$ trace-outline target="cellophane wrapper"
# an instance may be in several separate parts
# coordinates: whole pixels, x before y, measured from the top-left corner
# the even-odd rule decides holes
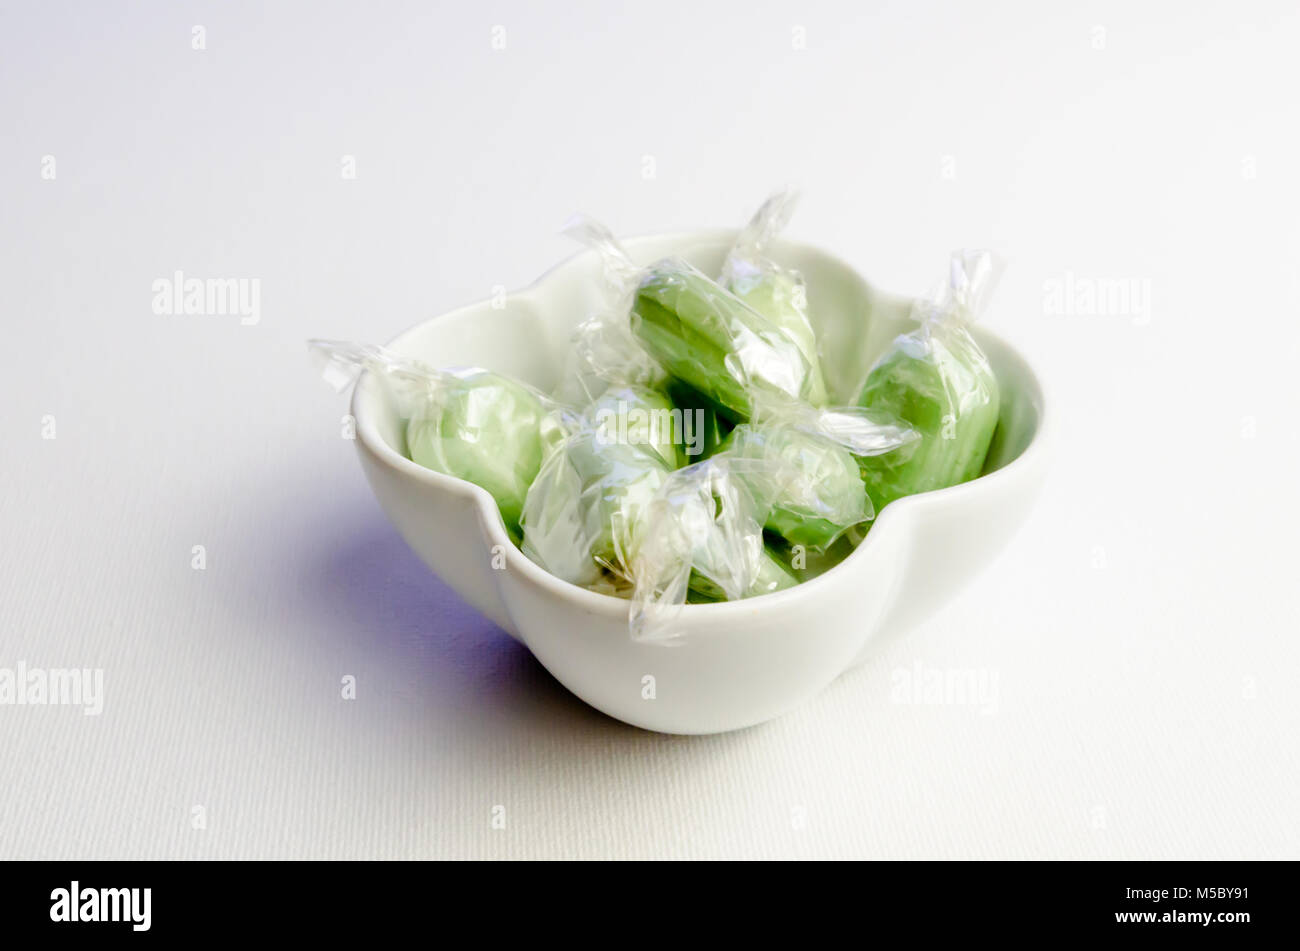
[[[897,498],[970,481],[981,473],[998,422],[1000,403],[998,382],[984,353],[968,328],[986,309],[1002,267],[990,252],[962,250],[952,255],[947,279],[933,296],[916,302],[913,313],[919,324],[916,330],[898,337],[870,370],[857,402],[867,408],[899,417],[920,433],[920,443],[907,453],[888,453],[863,461],[862,472],[867,489],[877,510]]]
[[[798,197],[794,189],[778,190],[764,202],[742,230],[725,261],[719,282],[747,304],[783,329],[798,346],[809,366],[810,378],[806,394],[807,401],[815,406],[827,405],[828,393],[821,365],[816,335],[809,317],[807,288],[802,276],[797,270],[780,265],[769,256],[770,247],[776,238],[787,226]]]
[[[517,542],[520,537],[520,519],[527,492],[541,465],[543,453],[542,422],[555,406],[550,399],[529,385],[494,372],[478,368],[434,368],[375,346],[344,341],[312,340],[308,346],[322,364],[322,376],[339,392],[350,386],[364,370],[378,376],[402,418],[406,453],[417,465],[479,485],[495,498],[509,535]]]

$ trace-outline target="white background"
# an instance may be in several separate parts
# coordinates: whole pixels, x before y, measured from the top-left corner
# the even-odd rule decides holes
[[[0,666],[102,667],[105,710],[0,705],[0,857],[1270,857],[1298,857],[1297,364],[1300,335],[1299,16],[1293,3],[1092,3],[1049,14],[1038,4],[691,3],[539,5],[8,3],[0,16],[0,295],[4,356]],[[384,520],[338,427],[346,405],[319,382],[301,342],[313,335],[384,341],[416,321],[531,280],[573,249],[556,232],[579,209],[626,233],[739,224],[772,187],[791,181],[805,192],[790,233],[839,253],[884,288],[925,291],[955,245],[993,246],[1011,262],[988,324],[1030,356],[1048,385],[1059,438],[1051,480],[1028,525],[979,582],[923,627],[785,719],[709,739],[656,736],[610,721],[567,694],[526,653],[429,575]],[[180,269],[190,276],[259,279],[262,320],[153,314],[151,283]],[[1068,315],[1050,312],[1049,289],[1066,282],[1137,281],[1150,310]],[[984,675],[997,691],[985,704],[897,702],[897,670]],[[340,699],[342,676],[357,677],[357,700]],[[192,546],[206,546],[206,570],[191,569]],[[490,828],[493,806],[505,806],[507,829]]]

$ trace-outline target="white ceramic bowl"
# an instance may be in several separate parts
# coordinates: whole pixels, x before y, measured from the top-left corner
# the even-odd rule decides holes
[[[464,599],[528,648],[567,689],[606,714],[644,728],[669,733],[709,733],[738,729],[773,718],[811,698],[886,638],[903,633],[979,572],[1018,529],[1044,476],[1046,461],[1043,394],[1035,375],[1019,354],[983,327],[975,331],[1001,383],[1001,421],[986,474],[967,484],[898,500],[881,512],[865,541],[841,565],[792,589],[738,602],[686,606],[680,619],[684,636],[668,644],[635,642],[628,634],[628,602],[577,587],[546,573],[511,544],[492,497],[478,486],[419,467],[401,454],[400,422],[374,377],[362,376],[352,401],[363,468],[385,513],[413,550]],[[558,380],[570,332],[596,305],[601,284],[596,256],[582,251],[528,288],[497,301],[465,307],[411,328],[387,346],[436,366],[480,366],[515,376],[549,392]],[[839,259],[808,245],[784,241],[773,256],[803,272],[832,397],[847,402],[856,393],[870,365],[896,335],[909,329],[910,300],[878,292]],[[635,260],[646,262],[678,254],[710,273],[717,273],[735,232],[709,231],[630,239],[624,243]]]

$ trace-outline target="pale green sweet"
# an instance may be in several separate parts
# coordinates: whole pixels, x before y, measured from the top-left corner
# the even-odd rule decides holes
[[[606,440],[593,430],[584,429],[571,436],[549,454],[528,491],[522,517],[524,554],[554,575],[577,585],[597,585],[606,566],[626,574],[625,556],[635,549],[635,534],[644,521],[644,513],[671,470],[650,446]]]
[[[791,425],[761,423],[738,425],[723,444],[722,453],[754,464],[741,470],[764,514],[764,527],[792,544],[817,552],[827,548],[848,529],[874,517],[855,457],[840,444]]]
[[[498,504],[507,529],[518,538],[519,520],[528,488],[538,471],[542,458],[540,426],[547,409],[541,397],[530,388],[501,375],[483,370],[474,369],[441,372],[425,403],[415,408],[407,422],[405,433],[408,454],[413,461],[427,468],[474,483],[488,491]]]
[[[635,566],[643,581],[650,580],[643,588],[657,595],[681,589],[677,586],[684,582],[687,590],[708,600],[743,599],[794,585],[794,579],[763,545],[761,503],[748,481],[737,474],[736,468],[747,464],[731,455],[718,454],[711,459],[675,472],[665,482],[656,505],[647,510],[648,519],[640,540],[647,542],[638,553],[643,560]]]
[[[798,198],[797,191],[787,187],[778,190],[769,196],[741,230],[724,263],[720,283],[754,309],[778,326],[797,344],[809,367],[809,384],[802,397],[813,406],[819,407],[827,405],[828,394],[821,367],[816,336],[809,318],[806,286],[799,272],[776,263],[767,253],[789,222]]]
[[[591,426],[602,439],[613,442],[625,442],[643,447],[654,453],[669,469],[679,468],[683,463],[682,441],[685,421],[681,412],[665,392],[645,386],[631,384],[609,387],[583,411]]]
[[[648,352],[673,375],[710,399],[733,420],[745,421],[753,414],[756,404],[808,400],[813,386],[812,371],[798,344],[779,326],[689,264],[671,258],[648,268],[634,296],[631,314],[633,330]]]
[[[864,483],[877,512],[894,499],[967,482],[980,474],[998,422],[1000,398],[997,380],[979,346],[963,327],[949,325],[924,328],[899,338],[871,370],[858,400],[861,406],[893,414],[909,424],[922,436],[918,444],[859,461]]]
[[[669,473],[652,503],[643,512],[643,523],[637,533],[627,567],[633,586],[629,624],[634,637],[654,640],[676,636],[678,609],[685,603],[744,599],[794,586],[796,580],[764,545],[761,515],[747,482],[736,474],[735,467],[743,462],[721,453],[712,458]]]
[[[870,411],[887,413],[910,424],[921,437],[917,444],[860,461],[864,480],[877,512],[899,497],[949,487],[975,478],[981,473],[998,424],[1000,400],[999,384],[986,357],[967,328],[986,309],[1002,267],[990,252],[962,249],[951,254],[946,282],[935,297],[917,302],[914,313],[921,325],[915,331],[898,337],[870,371],[857,402]]]
[[[543,453],[542,423],[550,410],[547,398],[527,385],[481,368],[437,369],[421,361],[373,345],[342,340],[310,339],[307,347],[322,366],[323,379],[338,392],[354,383],[364,370],[378,377],[402,422],[406,454],[420,466],[479,485],[494,496],[507,530],[517,542],[519,535],[519,519],[528,488],[539,469]]]
[[[804,398],[813,406],[825,406],[829,399],[817,347],[816,336],[807,313],[806,290],[802,277],[795,272],[770,266],[768,270],[733,276],[726,286],[740,299],[781,328],[798,347],[807,362],[809,369],[809,379]]]
[[[757,574],[742,596],[748,598],[796,586],[799,582],[766,545],[760,555]],[[689,587],[688,603],[705,603],[728,600],[722,587],[697,568],[692,571]]]

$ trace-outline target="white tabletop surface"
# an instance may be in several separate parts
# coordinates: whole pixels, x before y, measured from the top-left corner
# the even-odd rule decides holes
[[[1090,4],[1085,11],[1044,13],[1041,4],[709,4],[660,2],[625,13],[595,2],[547,13],[540,5],[323,4],[5,4],[0,15],[0,311],[4,316],[4,461],[0,469],[0,668],[102,670],[102,713],[49,704],[0,705],[0,857],[1300,857],[1297,362],[1300,357],[1300,15],[1293,4]],[[1027,353],[1049,385],[1058,437],[1051,481],[1015,542],[948,608],[784,719],[734,734],[695,739],[654,735],[613,722],[568,695],[530,656],[431,576],[386,523],[338,426],[344,403],[320,383],[303,350],[308,335],[383,341],[420,319],[529,281],[572,250],[557,230],[578,209],[626,233],[738,224],[775,184],[804,190],[790,234],[836,251],[879,285],[910,293],[930,288],[956,245],[995,247],[1010,263],[988,325]],[[260,281],[259,318],[155,314],[153,282],[175,273]],[[923,676],[976,673],[988,687],[979,703],[903,703],[893,685],[920,670]]]

